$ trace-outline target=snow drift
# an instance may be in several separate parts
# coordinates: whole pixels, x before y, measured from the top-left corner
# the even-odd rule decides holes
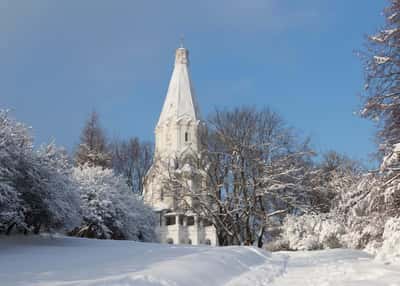
[[[223,285],[227,286],[300,285],[316,285],[391,286],[400,285],[400,266],[391,264],[386,265],[376,260],[365,252],[353,250],[342,249],[319,251],[307,251],[276,253],[271,253],[251,247],[238,247],[179,246],[127,241],[101,240],[65,237],[16,236],[18,237],[0,237],[0,286],[7,286],[105,286],[130,285],[141,286],[212,286]]]

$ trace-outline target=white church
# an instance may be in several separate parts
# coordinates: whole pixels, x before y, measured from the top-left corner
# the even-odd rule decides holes
[[[201,119],[189,72],[189,51],[182,46],[176,50],[174,68],[163,107],[155,131],[155,152],[153,164],[149,170],[144,181],[144,202],[153,208],[159,217],[159,224],[156,230],[162,243],[200,245],[198,244],[218,245],[215,227],[210,222],[196,214],[193,210],[196,206],[194,197],[186,194],[199,194],[207,185],[206,178],[196,166],[196,160],[200,159],[204,147],[201,141],[202,134],[206,131],[205,124]],[[170,177],[171,173],[182,180],[182,184],[173,184],[176,188],[171,188]]]

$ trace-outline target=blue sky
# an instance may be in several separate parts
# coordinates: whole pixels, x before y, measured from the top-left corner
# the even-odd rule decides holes
[[[360,104],[358,96],[363,89],[363,76],[360,62],[353,51],[361,48],[366,34],[374,33],[383,23],[382,10],[386,2],[369,0],[276,0],[128,1],[76,0],[64,1],[42,0],[0,0],[0,108],[11,108],[16,118],[32,126],[38,144],[52,139],[71,150],[78,141],[81,129],[89,113],[94,109],[98,110],[109,137],[125,138],[136,135],[145,140],[153,140],[153,131],[162,107],[173,65],[174,49],[178,46],[181,34],[185,34],[185,46],[190,50],[192,78],[204,118],[212,109],[243,105],[260,106],[267,105],[282,115],[288,123],[305,135],[311,136],[314,148],[318,151],[334,149],[359,159],[366,159],[375,148],[373,141],[374,124],[354,115]]]

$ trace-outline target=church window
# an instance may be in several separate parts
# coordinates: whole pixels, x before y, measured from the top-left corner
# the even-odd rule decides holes
[[[187,216],[187,225],[190,226],[194,225],[195,223],[194,217],[193,216],[189,216],[188,218]]]
[[[185,132],[185,142],[188,142],[189,140],[189,136],[188,132]]]
[[[208,227],[206,226],[211,226],[212,224],[213,223],[209,220],[204,220],[203,222],[203,226]]]
[[[176,223],[176,217],[174,216],[167,216],[166,219],[166,225],[175,225]]]

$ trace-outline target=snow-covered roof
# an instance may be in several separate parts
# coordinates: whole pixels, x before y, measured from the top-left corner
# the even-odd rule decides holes
[[[157,126],[159,126],[170,120],[178,120],[183,117],[187,117],[196,121],[200,119],[198,107],[190,77],[188,66],[189,62],[188,54],[188,50],[182,47],[176,50],[175,65],[169,85],[167,94]]]

